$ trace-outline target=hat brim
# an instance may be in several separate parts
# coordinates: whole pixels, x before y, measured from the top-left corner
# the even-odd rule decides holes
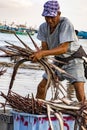
[[[47,17],[45,16],[52,17],[56,17],[58,12],[53,12],[43,11],[42,16]]]

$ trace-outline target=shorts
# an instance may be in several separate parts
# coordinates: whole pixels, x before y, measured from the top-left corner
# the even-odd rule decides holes
[[[60,81],[62,81],[66,79],[67,80],[71,83],[78,82],[85,82],[86,80],[85,76],[84,75],[84,68],[83,63],[84,61],[82,59],[76,58],[74,60],[70,60],[68,64],[67,65],[63,65],[61,69],[65,70],[68,74],[62,73],[57,70],[55,72],[58,77]],[[47,76],[46,72],[43,76],[43,78],[46,78],[47,80]]]

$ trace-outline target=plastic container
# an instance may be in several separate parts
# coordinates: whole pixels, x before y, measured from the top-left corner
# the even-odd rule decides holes
[[[13,130],[13,116],[7,113],[0,113],[0,130]]]
[[[45,115],[37,115],[33,114],[21,113],[13,111],[12,111],[14,123],[14,130],[50,130],[49,122],[47,116]],[[74,128],[74,121],[73,117],[72,117],[68,115],[63,115],[64,126],[64,130],[73,130]],[[51,119],[54,130],[60,130],[59,122],[56,117],[55,118],[52,114],[51,116]]]

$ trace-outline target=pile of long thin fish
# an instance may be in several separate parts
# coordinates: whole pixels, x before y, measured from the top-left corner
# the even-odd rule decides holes
[[[0,76],[4,74],[6,71],[7,70],[3,68],[5,67],[1,67],[0,70]]]
[[[75,105],[76,104],[71,104],[70,102],[66,104],[66,100],[60,98],[59,95],[59,90],[63,98],[64,96],[65,98],[65,94],[64,94],[66,91],[59,80],[54,77],[56,77],[55,72],[55,70],[57,70],[66,75],[72,78],[73,77],[66,72],[53,64],[52,63],[49,59],[56,61],[54,59],[46,57],[39,60],[38,61],[39,64],[42,65],[48,76],[48,80],[47,81],[45,94],[50,84],[50,82],[53,87],[54,92],[52,96],[52,99],[59,99],[63,102],[61,104],[53,102],[52,104],[52,102],[39,99],[29,98],[30,97],[25,98],[13,92],[11,92],[11,89],[13,85],[15,77],[17,73],[17,71],[20,65],[25,62],[30,61],[31,61],[30,57],[35,51],[33,50],[25,43],[14,33],[14,34],[18,39],[23,46],[24,47],[17,46],[13,44],[6,41],[4,41],[8,44],[6,46],[0,47],[0,50],[4,52],[6,54],[0,55],[0,57],[11,57],[18,56],[20,59],[14,66],[12,75],[11,80],[9,86],[8,94],[6,96],[5,94],[1,92],[1,96],[5,98],[6,100],[5,105],[10,105],[11,107],[20,111],[32,113],[43,114],[47,113],[48,114],[51,130],[53,130],[53,127],[50,118],[50,113],[52,113],[59,119],[60,123],[60,130],[63,130],[63,121],[60,113],[64,113],[72,115],[75,119],[76,123],[74,124],[78,124],[79,127],[83,130],[86,130],[84,123],[86,119],[87,111],[87,103],[81,104],[79,102],[79,106]],[[39,51],[39,49],[38,47],[29,34],[28,32],[28,36],[29,36],[37,51]],[[75,125],[75,130],[77,129],[76,127],[77,125]],[[57,62],[61,62],[61,63],[63,62],[59,61]]]
[[[15,110],[15,111],[28,113],[32,114],[36,114],[40,115],[42,114],[47,115],[50,123],[51,130],[53,130],[53,128],[51,120],[51,115],[53,115],[58,119],[60,126],[60,130],[64,130],[63,127],[64,129],[63,122],[63,114],[68,114],[72,116],[75,121],[74,130],[78,130],[78,128],[81,128],[82,130],[86,130],[85,125],[85,118],[87,117],[85,117],[87,113],[87,108],[86,101],[83,105],[80,103],[67,102],[67,101],[63,103],[62,104],[57,102],[47,101],[39,99],[35,99],[32,93],[32,96],[28,95],[29,96],[24,97],[18,94],[11,91],[10,91],[9,95],[5,95],[5,94],[1,92],[1,96],[6,99],[7,102],[6,105],[9,106]],[[6,104],[2,104],[3,106]],[[63,100],[64,102],[64,99]]]
[[[24,62],[31,61],[30,57],[35,51],[33,50],[25,43],[14,33],[14,34],[19,41],[22,46],[23,44],[23,47],[19,46],[13,44],[8,42],[9,41],[4,41],[8,44],[7,45],[0,47],[0,50],[6,54],[4,54],[0,55],[0,57],[12,57],[16,56],[20,58],[20,60],[19,61],[15,63],[12,76],[9,87],[9,89],[8,93],[9,93],[13,85],[14,80],[17,73],[17,71],[20,65],[24,63]],[[61,83],[58,79],[55,78],[55,70],[57,70],[66,75],[72,78],[72,76],[68,74],[68,73],[61,69],[57,66],[56,66],[50,62],[51,59],[51,61],[53,60],[57,62],[59,62],[64,64],[66,64],[60,61],[56,61],[55,59],[51,58],[46,57],[48,58],[43,58],[39,60],[38,61],[39,64],[42,65],[42,66],[46,72],[48,76],[47,84],[46,85],[46,90],[44,91],[47,91],[48,86],[49,88],[50,83],[52,83],[54,89],[54,93],[55,93],[52,98],[57,98],[58,96],[58,91],[56,90],[60,89],[60,92],[61,92],[64,97],[64,93],[61,89],[62,88],[65,90]],[[39,51],[40,50],[37,45],[32,38],[28,32],[28,36],[29,36],[37,51]],[[60,85],[61,87],[59,87]]]
[[[2,92],[1,91],[1,96],[6,99],[7,102],[6,105],[11,107],[18,111],[27,113],[36,114],[46,114],[47,113],[46,108],[47,107],[42,105],[44,104],[41,104],[37,101],[35,100],[33,95],[32,93],[32,97],[29,95],[25,97],[22,96],[16,93],[11,91],[8,96],[6,95]],[[3,103],[2,105],[4,105]]]

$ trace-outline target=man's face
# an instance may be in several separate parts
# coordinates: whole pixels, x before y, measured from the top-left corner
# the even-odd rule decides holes
[[[46,16],[45,19],[49,26],[53,28],[56,27],[60,20],[60,16],[61,12],[58,12],[58,15],[54,17]]]

